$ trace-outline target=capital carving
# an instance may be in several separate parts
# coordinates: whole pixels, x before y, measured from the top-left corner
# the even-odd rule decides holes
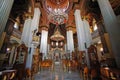
[[[40,29],[41,31],[44,30],[48,31],[48,26],[44,25],[40,26]]]

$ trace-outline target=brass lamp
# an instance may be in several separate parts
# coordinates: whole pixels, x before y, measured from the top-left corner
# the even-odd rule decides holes
[[[52,40],[57,41],[61,41],[65,39],[63,35],[61,35],[59,30],[57,26],[56,32],[55,30],[54,34],[49,38]]]

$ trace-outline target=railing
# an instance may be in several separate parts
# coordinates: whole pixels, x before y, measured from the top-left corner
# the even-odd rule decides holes
[[[118,69],[113,69],[106,67],[102,68],[101,69],[101,76],[102,80],[120,80],[120,70]]]
[[[3,70],[5,71],[1,71],[0,74],[1,77],[0,80],[14,80],[14,78],[16,74],[16,70]]]
[[[22,34],[19,30],[15,29],[14,28],[13,33],[12,35],[20,39]]]
[[[96,31],[95,31],[91,33],[92,37],[92,39],[93,39],[99,36],[99,33],[97,29]]]

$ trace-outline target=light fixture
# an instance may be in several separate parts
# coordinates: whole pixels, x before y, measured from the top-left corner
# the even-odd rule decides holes
[[[10,48],[7,48],[7,51],[10,51]]]
[[[57,28],[53,35],[49,38],[52,40],[57,41],[61,41],[65,39],[63,35],[60,34],[58,27],[55,28]]]
[[[14,27],[16,29],[20,28],[18,26],[18,22],[15,22]]]
[[[96,31],[98,29],[96,23],[94,26],[94,31]]]
[[[103,48],[100,48],[101,53],[103,50]]]

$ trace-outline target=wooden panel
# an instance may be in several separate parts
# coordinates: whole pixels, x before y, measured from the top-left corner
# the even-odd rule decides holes
[[[5,38],[6,32],[4,32],[3,31],[2,36],[0,39],[0,51],[3,44]]]

